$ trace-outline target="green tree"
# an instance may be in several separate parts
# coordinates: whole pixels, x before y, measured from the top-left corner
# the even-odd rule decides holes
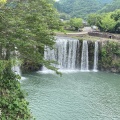
[[[115,10],[111,15],[111,19],[112,18],[116,21],[120,20],[120,9]]]
[[[47,4],[47,2],[43,0],[39,0],[41,1],[30,1],[25,4],[20,5],[22,4],[17,3],[16,8],[10,8],[8,3],[7,8],[3,9],[0,16],[2,16],[0,20],[1,20],[0,25],[1,32],[0,34],[1,40],[0,38],[1,45],[5,50],[10,52],[6,52],[6,56],[3,57],[6,59],[8,59],[15,56],[11,54],[9,53],[14,51],[17,50],[20,52],[19,58],[22,59],[28,60],[40,63],[46,65],[44,66],[49,66],[50,64],[50,62],[44,60],[43,54],[44,50],[44,46],[46,46],[46,45],[52,48],[53,44],[55,43],[54,39],[54,35],[53,30],[59,27],[59,20],[57,15],[51,5],[52,4]]]
[[[107,32],[111,32],[116,33],[114,32],[119,32],[119,19],[118,21],[114,20],[119,18],[119,14],[116,15],[115,12],[111,12],[109,13],[95,14],[91,14],[88,16],[88,20],[87,20],[90,25],[94,25],[98,26],[98,28],[102,31]]]
[[[111,14],[111,18],[115,20],[116,22],[115,31],[116,33],[120,33],[120,9],[116,10]]]
[[[101,20],[101,15],[97,14],[92,14],[88,15],[87,21],[89,24],[90,25],[94,25],[98,26]]]
[[[71,19],[70,18],[70,15],[64,13],[60,13],[60,19],[67,20]]]
[[[45,46],[49,46],[52,49],[55,42],[53,30],[59,28],[59,21],[58,16],[50,3],[49,5],[47,0],[28,0],[23,2],[21,1],[9,2],[8,3],[1,7],[0,14],[0,68],[0,106],[2,113],[0,120],[30,120],[31,117],[30,112],[27,107],[28,103],[24,98],[25,97],[20,87],[20,83],[18,82],[19,76],[15,75],[12,71],[11,68],[14,64],[13,60],[17,57],[19,59],[23,61],[30,61],[36,63],[38,63],[44,65],[49,68],[54,70],[57,71],[57,69],[51,66],[51,62],[45,60],[43,55]]]
[[[0,0],[0,4],[5,4],[7,0]]]
[[[70,18],[70,23],[69,23],[71,27],[74,27],[76,31],[77,29],[78,31],[78,29],[83,27],[83,20],[80,18],[72,18],[71,20]]]
[[[115,31],[116,33],[120,33],[120,20],[118,20],[115,27]]]
[[[102,31],[109,32],[114,32],[115,31],[116,21],[115,20],[111,18],[111,13],[108,13],[104,15],[103,16],[101,20],[101,23],[99,27],[100,27]]]

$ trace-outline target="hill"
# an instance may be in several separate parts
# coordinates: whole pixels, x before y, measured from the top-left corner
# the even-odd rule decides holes
[[[106,12],[111,12],[117,9],[120,9],[120,0],[113,0],[113,2],[111,2],[111,3],[104,6],[99,12],[100,13],[104,13],[104,12],[108,13]]]
[[[113,0],[61,0],[55,4],[56,9],[57,8],[60,13],[64,13],[68,14],[72,17],[79,17],[86,18],[87,15],[91,13],[94,13],[99,10],[103,8],[106,3],[109,3]]]

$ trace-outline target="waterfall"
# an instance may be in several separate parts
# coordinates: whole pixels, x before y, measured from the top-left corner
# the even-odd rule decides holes
[[[98,65],[98,41],[95,42],[94,55],[94,64],[93,71],[97,71]]]
[[[20,76],[22,78],[20,80],[25,80],[26,78],[22,76],[21,69],[20,68],[21,64],[17,57],[16,58],[14,62],[15,65],[11,68],[12,70],[15,74]],[[20,81],[20,82],[21,82],[22,81]]]
[[[75,40],[70,40],[69,42],[68,40],[69,49],[68,53],[68,57],[66,56],[68,60],[67,61],[68,65],[67,63],[67,69],[75,69],[76,67],[76,58],[77,46],[77,42],[79,41]]]
[[[94,61],[90,58],[89,57],[88,45],[89,45],[87,40],[82,41],[82,42],[76,39],[74,39],[66,37],[57,37],[56,42],[54,46],[54,49],[51,49],[47,46],[45,46],[44,55],[45,60],[55,61],[59,64],[54,64],[52,63],[53,66],[57,68],[61,71],[67,70],[68,71],[74,71],[78,70],[85,71],[85,72],[89,71],[89,66],[91,70],[92,69],[94,70],[92,71],[97,71],[98,63],[98,41],[95,42],[93,54],[94,54]],[[44,73],[48,72],[52,72],[53,71],[49,70],[43,66],[43,71]],[[89,61],[93,63],[94,62],[93,66],[89,65]],[[90,54],[91,56],[91,52],[90,50]],[[81,47],[82,44],[82,49]]]
[[[17,75],[21,76],[21,72],[20,67],[19,65],[16,65],[12,67],[12,71]]]
[[[12,67],[12,71],[17,75],[21,76],[21,75],[20,62],[17,57],[17,55],[14,61],[13,60],[14,63],[12,64],[16,64]],[[15,51],[16,55],[18,54],[17,51]]]
[[[89,70],[88,59],[88,44],[86,40],[84,42],[83,40],[82,50],[81,63],[81,71],[88,71]]]
[[[53,60],[58,62],[58,64],[54,64],[52,65],[60,69],[61,70],[75,70],[76,68],[76,62],[77,50],[77,46],[79,41],[75,39],[69,38],[65,39],[67,38],[57,38],[56,43],[54,47],[56,49],[52,49],[52,51],[49,47],[45,47],[44,56],[45,59],[48,60]],[[43,66],[43,70],[46,70],[45,66],[44,68]]]

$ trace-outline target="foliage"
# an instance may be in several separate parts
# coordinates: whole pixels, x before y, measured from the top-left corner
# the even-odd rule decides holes
[[[50,64],[50,62],[49,61],[45,61],[43,56],[44,48],[46,45],[52,48],[53,44],[55,43],[54,40],[54,35],[53,30],[59,27],[59,21],[55,12],[51,5],[46,3],[46,1],[41,0],[39,1],[29,1],[29,3],[23,4],[22,5],[17,3],[17,6],[14,8],[13,9],[8,6],[11,4],[7,4],[7,8],[3,9],[0,13],[0,31],[1,29],[0,36],[0,42],[2,49],[6,49],[7,52],[6,55],[1,55],[3,59],[4,57],[6,60],[8,56],[10,57],[14,57],[15,55],[14,51],[19,51],[20,54],[16,57],[20,57],[18,58],[22,59],[36,62],[37,63],[44,64],[45,66],[49,66]],[[14,54],[9,54],[11,52]]]
[[[117,10],[113,12],[101,14],[90,14],[88,17],[88,22],[90,25],[94,25],[98,26],[101,31],[108,32],[116,33],[120,33],[120,9]]]
[[[116,23],[114,19],[111,19],[111,14],[109,13],[104,15],[102,16],[104,17],[102,17],[100,26],[99,26],[101,30],[107,32],[112,32],[116,30],[114,30]]]
[[[27,107],[28,106],[28,102],[25,99],[25,94],[22,92],[20,87],[20,83],[17,78],[20,78],[13,73],[12,72],[8,74],[8,72],[4,70],[2,77],[1,79],[0,77],[0,89],[1,87],[0,96],[1,96],[0,99],[0,104],[1,112],[0,119],[3,120],[30,120],[32,118],[31,115],[31,114]]]
[[[53,30],[59,28],[59,21],[58,16],[56,12],[50,3],[49,5],[47,0],[28,0],[26,1],[15,1],[11,2],[9,1],[4,5],[1,6],[0,15],[0,108],[2,111],[1,120],[30,120],[31,117],[30,112],[27,107],[29,103],[25,100],[23,92],[21,91],[20,84],[18,81],[19,77],[12,72],[11,68],[12,66],[11,59],[19,59],[23,61],[28,61],[43,65],[43,64],[47,67],[53,70],[57,71],[57,69],[51,66],[51,62],[45,60],[43,55],[45,46],[49,46],[52,49],[55,42]]]
[[[119,44],[116,42],[110,42],[106,43],[102,48],[101,55],[101,65],[104,69],[119,68],[120,66],[120,44]]]
[[[103,5],[102,5],[98,2],[94,0],[60,0],[60,1],[55,4],[57,4],[56,7],[58,10],[60,12],[68,14],[73,18],[75,17],[80,18],[86,18],[86,15],[90,14],[88,13],[93,13],[102,8]]]
[[[99,11],[97,12],[102,13],[112,12],[115,11],[116,9],[120,9],[120,0],[113,0],[111,3],[107,4]]]
[[[0,0],[0,4],[2,4],[6,3],[7,0]]]
[[[120,9],[116,10],[111,14],[111,18],[115,20],[116,21],[115,30],[117,33],[120,33]]]
[[[111,12],[117,9],[120,9],[120,0],[60,0],[59,2],[55,2],[55,8],[57,8],[57,10],[61,13],[65,13],[71,16],[72,17],[78,17],[86,19],[86,16],[89,14],[98,12],[96,13],[104,13]]]
[[[112,18],[116,21],[120,20],[120,9],[115,10],[112,14],[111,17]]]
[[[67,20],[71,19],[70,18],[70,15],[64,13],[60,13],[60,19]]]
[[[70,23],[69,23],[71,27],[74,27],[76,31],[77,29],[78,31],[78,29],[83,27],[83,20],[80,18],[72,18],[71,20],[70,18]]]
[[[100,24],[101,19],[101,15],[97,14],[89,14],[87,20],[87,21],[89,24],[89,25],[93,26],[91,25],[96,25],[96,26]]]

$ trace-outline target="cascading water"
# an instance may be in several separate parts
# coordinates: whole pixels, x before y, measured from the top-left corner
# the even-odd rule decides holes
[[[12,67],[12,71],[17,75],[21,76],[21,72],[20,67],[19,65],[16,65]]]
[[[14,63],[15,61],[14,65],[15,64],[12,68],[12,71],[17,75],[21,76],[21,75],[20,62],[17,57],[17,56],[19,53],[19,52],[15,50],[14,53],[14,55],[16,56],[15,59]]]
[[[21,77],[20,81],[21,80],[27,79],[26,78],[22,76],[20,66],[20,62],[16,57],[15,64],[11,69],[12,69],[12,70],[15,74],[20,76]]]
[[[81,71],[88,71],[89,70],[88,59],[88,44],[86,40],[84,42],[83,40],[82,50],[81,63]]]
[[[45,47],[44,56],[46,60],[53,60],[58,62],[58,64],[55,64],[53,65],[61,70],[75,70],[76,68],[76,61],[77,51],[77,47],[79,43],[79,40],[69,38],[65,39],[67,38],[57,38],[56,43],[54,47],[56,48],[52,50],[49,49],[49,47]],[[46,70],[45,66],[44,68],[43,66],[43,70]]]
[[[97,71],[98,65],[98,41],[95,42],[94,55],[94,64],[93,71]]]
[[[84,40],[81,45],[81,42],[79,40],[66,37],[57,37],[55,46],[53,47],[56,49],[50,49],[50,48],[46,46],[44,52],[44,57],[46,60],[55,61],[59,64],[52,64],[53,66],[57,68],[61,71],[63,72],[64,70],[68,72],[69,71],[78,70],[85,71],[85,72],[89,71],[89,61],[88,44],[87,40]],[[92,68],[90,65],[91,70],[93,68],[93,71],[97,71],[98,61],[98,42],[99,41],[95,42],[94,53],[93,51],[94,57],[94,61],[91,62],[95,62],[94,63]],[[49,70],[45,67],[43,67],[43,71],[41,72],[45,73],[51,72],[53,71]],[[82,44],[82,49],[81,47]]]
[[[55,53],[54,54],[55,50],[53,48],[52,51],[49,47],[45,46],[44,51],[44,56],[45,60],[54,60],[55,62],[55,55],[54,57]],[[42,70],[44,71],[48,71],[48,70],[44,65]],[[50,69],[49,71],[51,71]],[[54,67],[54,64],[53,65]]]

